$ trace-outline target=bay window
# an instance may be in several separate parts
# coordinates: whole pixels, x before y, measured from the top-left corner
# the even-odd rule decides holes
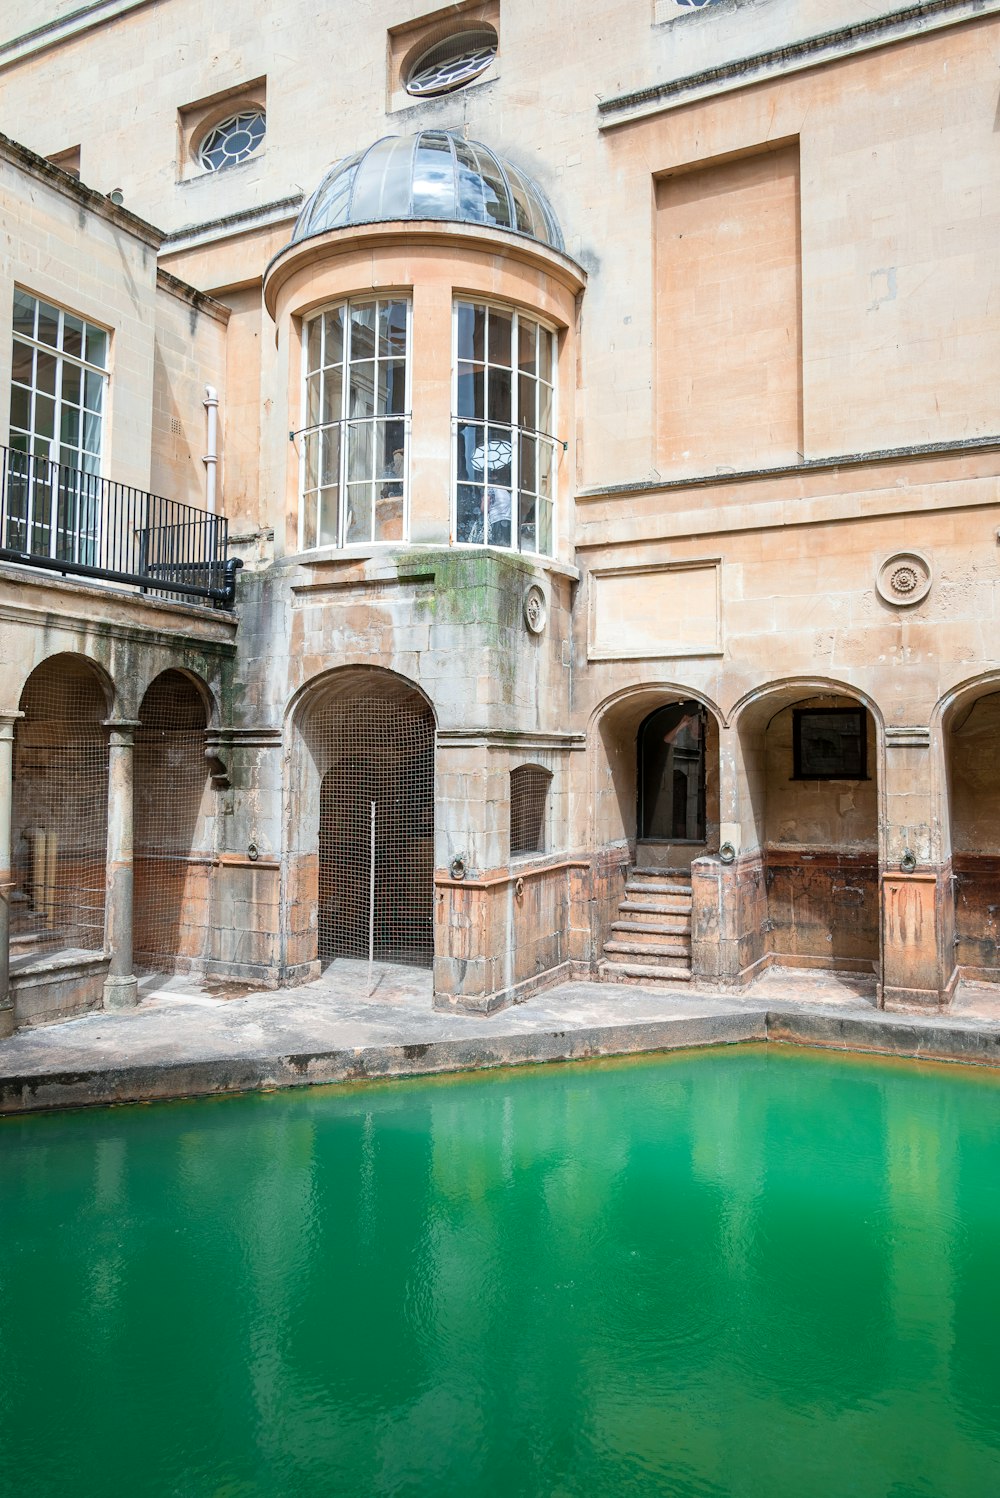
[[[514,309],[460,300],[455,305],[455,344],[454,383],[455,493],[454,536],[458,542],[486,544],[548,555],[552,553],[555,452],[554,423],[554,334],[530,317]]]
[[[407,528],[409,445],[409,301],[397,298],[368,298],[341,303],[306,321],[304,333],[305,426],[300,434],[301,488],[299,548],[303,549],[406,540]]]

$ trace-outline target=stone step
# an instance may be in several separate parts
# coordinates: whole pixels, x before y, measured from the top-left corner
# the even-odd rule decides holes
[[[610,961],[602,961],[598,967],[598,975],[601,981],[610,982],[655,982],[669,984],[688,982],[691,978],[690,968],[679,964],[674,968],[669,969],[636,963],[622,963]]]
[[[630,873],[631,877],[665,879],[686,883],[690,886],[691,876],[688,870],[636,865],[631,868]]]
[[[689,961],[690,941],[678,937],[671,940],[660,939],[657,943],[646,943],[612,940],[605,943],[604,954],[611,954],[615,957],[638,957],[654,966],[659,966],[677,960]]]
[[[678,934],[689,937],[691,932],[691,920],[681,915],[670,918],[662,918],[656,921],[636,921],[622,920],[612,923],[611,932],[622,933],[627,937],[631,935],[645,939]]]
[[[664,897],[656,901],[642,901],[626,898],[621,901],[619,907],[619,914],[640,915],[661,918],[671,916],[683,916],[690,919],[691,911],[691,900],[683,901],[682,897]]]
[[[626,894],[639,894],[644,896],[650,894],[665,894],[678,895],[692,899],[690,886],[682,883],[650,880],[646,881],[637,881],[631,878],[626,882],[625,889]]]

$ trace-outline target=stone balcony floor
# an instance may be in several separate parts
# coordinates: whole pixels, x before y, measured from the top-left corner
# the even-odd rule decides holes
[[[94,1012],[62,1023],[25,1030],[0,1043],[0,1113],[418,1074],[751,1041],[775,1041],[1000,1066],[1000,995],[982,986],[963,985],[948,1012],[885,1013],[875,1008],[873,980],[826,973],[773,969],[740,995],[713,993],[688,984],[681,991],[579,981],[566,983],[489,1017],[433,1010],[429,972],[375,964],[369,995],[367,963],[341,961],[312,983],[291,989],[248,992],[242,986],[177,976],[142,979],[140,1007],[125,1013]]]

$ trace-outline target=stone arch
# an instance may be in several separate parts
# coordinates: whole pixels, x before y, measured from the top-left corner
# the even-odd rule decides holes
[[[776,681],[744,695],[730,714],[736,737],[740,921],[749,968],[774,964],[876,974],[880,957],[879,872],[883,855],[883,723],[876,705],[855,687],[826,679],[804,678]]]
[[[946,945],[949,937],[954,951],[953,973],[943,972],[946,987],[950,977],[1000,984],[1000,864],[1000,672],[990,672],[957,685],[939,701],[933,718],[940,749],[936,759],[941,778],[940,793],[936,798],[941,808],[942,879],[951,881],[951,918],[942,934]]]
[[[287,821],[289,853],[286,890],[289,966],[367,957],[370,935],[376,960],[430,967],[433,957],[434,785],[436,718],[429,700],[414,682],[377,666],[353,666],[341,668],[308,684],[293,700]],[[373,873],[371,805],[375,805]],[[371,895],[375,921],[369,930]]]
[[[209,762],[206,756],[205,734],[211,710],[211,695],[205,683],[190,671],[170,667],[155,676],[146,689],[139,707],[134,749],[134,953],[137,967],[171,971],[199,966],[205,955],[209,918],[213,825]]]
[[[105,672],[85,656],[61,652],[45,659],[29,674],[18,699],[21,716],[15,723],[12,813],[13,890],[11,896],[12,955],[30,957],[33,951],[76,950],[98,952],[104,949],[108,795],[108,733],[105,725],[114,691]]]
[[[673,705],[695,704],[701,716],[704,747],[704,837],[692,841],[664,838],[663,857],[669,862],[690,863],[690,857],[717,850],[719,843],[719,738],[722,716],[717,705],[701,691],[676,682],[650,682],[637,684],[607,697],[592,713],[589,736],[592,765],[592,838],[594,846],[626,846],[633,850],[641,834],[639,812],[639,733],[654,713]]]

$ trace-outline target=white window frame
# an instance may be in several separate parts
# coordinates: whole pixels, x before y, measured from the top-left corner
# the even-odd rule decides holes
[[[37,360],[33,360],[31,385],[15,380],[12,363],[8,409],[8,445],[12,454],[8,462],[8,505],[17,485],[23,486],[25,513],[19,517],[7,512],[5,532],[0,544],[12,545],[16,528],[23,528],[22,547],[27,553],[87,564],[94,560],[100,516],[100,483],[105,464],[105,436],[111,375],[112,329],[24,286],[14,285],[11,304],[11,353],[17,344],[55,360],[54,390],[51,395],[37,386]],[[37,333],[39,308],[49,308],[57,313],[57,340],[55,345],[14,328],[13,298],[17,293],[35,303],[34,328]],[[105,335],[105,365],[64,350],[66,318],[81,323],[84,354],[89,328]],[[40,396],[53,400],[52,437],[37,434],[37,402]],[[27,426],[11,424],[15,391],[28,389],[30,393]],[[65,400],[63,390],[67,366],[80,371],[79,403]],[[95,412],[84,405],[87,374],[100,378],[100,409]],[[75,444],[62,440],[63,414],[71,409],[78,412],[78,439]],[[98,451],[88,451],[83,444],[83,429],[87,416],[96,417],[98,424]],[[12,446],[17,437],[27,438],[27,462],[18,475],[17,457],[22,450]],[[72,449],[76,463],[62,462],[62,448]]]
[[[299,460],[297,537],[299,551],[397,546],[408,543],[410,528],[410,466],[412,407],[412,345],[413,311],[411,289],[387,290],[380,289],[337,300],[316,309],[301,321],[301,415],[308,415],[309,328],[312,323],[341,308],[346,312],[340,419],[328,423],[320,422],[302,426],[295,434]],[[402,481],[402,536],[394,539],[348,539],[347,474],[349,449],[348,432],[351,427],[369,425],[375,428],[387,422],[398,422],[403,428],[404,450]],[[348,414],[350,395],[350,308],[374,302],[377,308],[389,302],[402,302],[406,310],[403,413],[389,416],[352,417]],[[306,485],[307,447],[309,435],[335,427],[341,428],[338,470],[336,541],[319,540],[323,484],[307,492]],[[306,545],[306,512],[308,503],[315,504],[314,527],[316,541]],[[375,522],[375,507],[373,503],[372,530]],[[376,478],[374,484],[387,481]]]
[[[558,371],[559,331],[533,310],[488,297],[461,294],[454,296],[452,308],[451,451],[450,541],[453,546],[481,548],[485,546],[547,559],[555,556],[558,548],[558,458],[565,445],[555,435],[558,425]],[[458,432],[461,425],[479,425],[480,418],[458,416],[458,385],[459,373],[458,330],[460,306],[483,307],[512,317],[511,422],[493,421],[485,413],[481,420],[484,429],[493,426],[509,427],[512,435],[511,488],[511,542],[506,544],[485,540],[459,540],[458,534]],[[520,440],[522,435],[548,443],[551,449],[552,492],[551,497],[551,549],[547,551],[531,550],[520,547],[519,516]],[[552,381],[551,432],[522,427],[518,422],[520,396],[517,357],[519,319],[522,315],[550,337]],[[538,522],[536,513],[535,531],[537,540]]]

